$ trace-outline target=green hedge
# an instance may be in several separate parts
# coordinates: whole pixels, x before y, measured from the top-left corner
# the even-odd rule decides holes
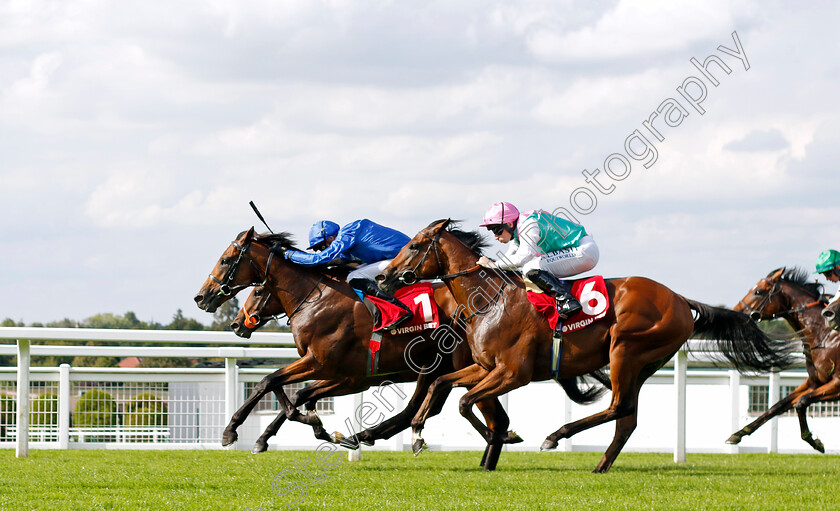
[[[152,393],[144,393],[137,396],[126,405],[123,423],[127,426],[168,426],[168,409],[166,403]]]
[[[117,404],[109,393],[103,391],[98,389],[91,389],[84,393],[74,408],[73,425],[79,427],[110,426],[117,425]]]

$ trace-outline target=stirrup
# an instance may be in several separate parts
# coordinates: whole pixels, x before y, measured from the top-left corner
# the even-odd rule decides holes
[[[577,299],[572,298],[572,299],[567,300],[561,305],[557,305],[558,314],[561,320],[563,321],[567,320],[571,317],[578,313],[582,310],[582,306]]]
[[[412,320],[414,315],[411,311],[405,311],[405,313],[389,325],[385,325],[381,328],[388,330],[393,330],[397,328],[401,325]]]

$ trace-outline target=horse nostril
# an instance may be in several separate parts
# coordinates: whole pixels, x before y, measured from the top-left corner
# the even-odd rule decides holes
[[[754,311],[750,313],[750,318],[754,321],[759,321],[761,317],[760,313]]]
[[[375,278],[376,281],[381,282],[385,280],[385,278],[386,278],[384,274],[377,274]]]
[[[197,294],[194,298],[194,300],[196,303],[200,303],[204,298],[205,297],[201,294]]]
[[[230,325],[231,330],[236,331],[240,329],[240,324],[237,322],[232,322]]]
[[[831,319],[835,316],[834,310],[824,309],[821,314],[824,318]]]

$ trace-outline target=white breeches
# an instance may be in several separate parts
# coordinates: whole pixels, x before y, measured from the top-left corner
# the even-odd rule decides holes
[[[579,245],[541,255],[524,264],[521,271],[525,274],[530,270],[537,269],[549,272],[559,278],[567,277],[588,271],[595,267],[599,259],[599,250],[592,236],[588,235],[581,238]]]
[[[347,282],[355,278],[360,278],[374,281],[376,276],[383,271],[388,264],[393,260],[389,259],[373,263],[361,265],[347,275]]]

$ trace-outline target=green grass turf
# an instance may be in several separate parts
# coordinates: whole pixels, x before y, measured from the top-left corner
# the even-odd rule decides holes
[[[13,450],[0,450],[0,508],[4,510],[111,510],[159,509],[164,510],[280,510],[297,500],[297,509],[370,510],[514,509],[519,510],[562,509],[760,510],[839,509],[840,503],[835,495],[840,467],[840,457],[828,455],[783,455],[751,454],[729,455],[689,454],[686,464],[674,464],[670,454],[622,453],[609,474],[591,474],[601,453],[503,453],[496,473],[483,473],[478,466],[480,452],[426,452],[416,459],[408,452],[364,452],[362,462],[347,463],[344,451],[332,459],[344,460],[332,471],[318,467],[314,451],[274,451],[255,456],[243,451],[109,451],[105,450],[33,451],[28,459],[15,459]],[[323,480],[317,484],[295,470],[295,461],[309,462],[310,477]],[[276,490],[295,484],[308,492],[303,498],[297,490],[279,496],[272,488]]]

